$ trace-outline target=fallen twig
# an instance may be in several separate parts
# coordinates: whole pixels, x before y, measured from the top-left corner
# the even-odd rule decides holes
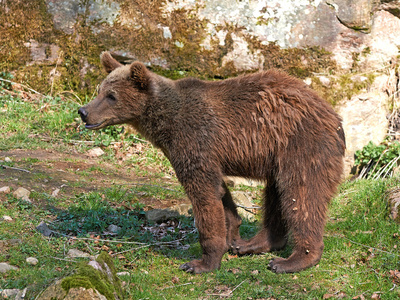
[[[78,263],[78,261],[66,259],[55,257],[49,257],[57,260],[60,260],[70,262]]]
[[[11,169],[24,172],[31,173],[30,171],[24,169],[12,167],[5,165],[1,165],[0,163],[0,167],[1,167],[5,169]]]
[[[156,246],[172,244],[179,242],[185,239],[185,237],[182,237],[182,238],[172,241],[162,242],[154,243],[141,246],[133,248],[119,252],[111,254],[111,256],[113,256],[128,252],[136,250],[143,248],[154,246]],[[192,233],[196,231],[198,229],[195,229],[188,233]]]
[[[98,239],[92,238],[84,238],[70,237],[71,240],[89,240],[103,242],[115,243],[128,244],[133,244],[146,245],[146,243],[137,242],[133,242],[117,240]]]
[[[193,282],[189,282],[187,283],[182,284],[171,286],[170,286],[160,289],[161,290],[169,289],[178,287],[182,286],[191,285],[189,284],[194,284]]]
[[[345,237],[341,236],[341,238],[343,238],[349,241],[354,244],[361,246],[381,252],[389,254],[400,257],[400,255],[377,248],[372,247],[368,245],[362,244],[349,239]]]
[[[260,209],[263,207],[257,206],[248,207],[238,204],[236,204],[236,206],[244,209]]]
[[[17,84],[28,90],[44,97],[44,95],[31,88],[30,88],[27,86],[23,84],[14,82],[3,78],[0,78],[0,82],[1,81],[7,82],[13,84]]]
[[[244,280],[232,290],[231,291],[227,293],[217,294],[208,294],[206,295],[213,296],[228,297],[230,297],[236,289],[240,286],[246,281],[248,280],[246,279]]]

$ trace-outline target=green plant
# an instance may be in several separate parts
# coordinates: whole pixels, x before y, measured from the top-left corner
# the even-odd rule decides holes
[[[356,151],[355,156],[355,165],[359,167],[361,171],[360,173],[360,177],[371,178],[386,177],[390,175],[395,167],[399,165],[400,153],[400,144],[397,140],[392,142],[386,141],[379,145],[375,145],[371,140],[363,149]]]
[[[11,74],[11,73],[2,71],[4,72],[0,72],[0,90],[3,89],[11,90],[12,84],[10,81],[15,77]]]

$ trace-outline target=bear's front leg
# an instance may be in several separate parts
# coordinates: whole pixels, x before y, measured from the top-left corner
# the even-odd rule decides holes
[[[185,189],[192,203],[196,226],[199,232],[200,242],[203,252],[201,260],[193,260],[180,266],[180,269],[192,273],[199,273],[208,272],[220,268],[222,256],[227,252],[228,248],[226,238],[226,229],[224,208],[221,200],[220,185],[215,185],[215,182],[208,184],[203,181],[205,177],[200,177],[198,182],[184,182]]]

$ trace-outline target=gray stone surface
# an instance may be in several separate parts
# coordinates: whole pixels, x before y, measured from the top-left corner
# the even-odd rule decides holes
[[[252,203],[252,198],[250,194],[242,191],[234,191],[233,193],[232,191],[232,196],[233,200],[237,206],[237,209],[240,216],[251,221],[254,221],[257,210],[256,206]]]
[[[45,236],[48,237],[52,235],[54,233],[43,220],[36,228],[36,230],[37,230]]]
[[[387,95],[382,92],[375,91],[354,96],[351,100],[345,102],[338,107],[338,112],[343,118],[343,127],[346,137],[346,149],[345,170],[345,174],[350,174],[351,169],[354,164],[354,155],[357,150],[361,149],[371,141],[373,141],[376,145],[383,141],[387,133],[389,123],[386,117],[388,113],[387,99]]]
[[[18,268],[16,267],[3,262],[4,263],[0,263],[0,273],[5,273],[11,270],[17,270]]]
[[[177,218],[180,215],[178,211],[169,209],[153,209],[146,212],[146,219],[150,222],[156,222],[154,223],[165,221],[169,219]]]
[[[30,195],[30,191],[22,187],[19,187],[18,189],[13,192],[14,197],[17,197],[15,198],[20,199],[30,202],[29,195]]]
[[[400,32],[396,24],[399,20],[397,14],[400,10],[400,1],[392,1],[381,4],[373,0],[263,0],[259,1],[245,0],[240,1],[232,0],[195,0],[189,1],[176,0],[164,2],[160,9],[165,19],[178,10],[190,10],[194,18],[205,21],[206,37],[199,43],[204,49],[212,50],[216,47],[226,47],[228,43],[228,36],[232,39],[231,48],[221,60],[224,66],[232,62],[238,70],[261,69],[265,60],[260,50],[249,44],[248,40],[251,36],[263,45],[273,42],[284,48],[318,46],[333,52],[338,63],[345,69],[351,67],[354,59],[353,53],[360,53],[368,47],[371,51],[367,56],[376,57],[379,53],[382,60],[370,59],[371,68],[377,67],[397,54],[391,50],[400,45]],[[178,47],[185,48],[185,42],[176,39],[177,31],[186,29],[173,29],[142,14],[142,20],[128,18],[124,8],[129,6],[120,6],[118,1],[89,0],[85,6],[80,2],[69,0],[59,1],[47,0],[47,9],[52,15],[55,28],[63,31],[68,34],[74,34],[78,23],[83,22],[91,24],[93,32],[100,33],[106,28],[102,23],[112,27],[116,22],[131,30],[143,29],[152,31],[158,28],[161,37],[172,42]],[[58,51],[55,45],[40,45],[32,39],[27,45],[32,50],[32,56],[41,61],[54,60]],[[149,61],[158,62],[167,65],[168,57],[155,57],[149,54]],[[232,26],[237,28],[233,34],[228,34],[227,26]],[[51,47],[51,55],[47,58],[45,48]],[[113,49],[123,53],[129,53],[129,49]],[[149,23],[145,29],[142,24]],[[139,9],[134,5],[130,8]]]

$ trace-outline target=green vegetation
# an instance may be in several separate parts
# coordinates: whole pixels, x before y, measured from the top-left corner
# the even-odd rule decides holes
[[[68,292],[72,288],[76,288],[83,287],[87,289],[93,288],[97,290],[109,300],[115,299],[114,292],[118,297],[119,299],[123,299],[122,291],[118,277],[116,277],[116,271],[112,260],[106,252],[102,252],[96,260],[105,271],[106,269],[105,264],[111,269],[112,280],[109,279],[105,272],[101,272],[88,265],[84,263],[80,264],[74,274],[63,279],[61,284],[62,288]]]
[[[371,178],[387,177],[393,174],[393,170],[399,165],[400,153],[400,143],[397,141],[390,141],[388,140],[383,143],[379,145],[376,145],[372,142],[370,142],[360,150],[356,151],[355,156],[355,165],[360,167],[361,172],[360,177]]]
[[[145,217],[146,210],[186,200],[183,190],[177,181],[169,164],[162,154],[139,136],[122,132],[122,127],[114,127],[98,132],[87,131],[76,118],[79,105],[73,100],[64,97],[36,96],[13,90],[9,86],[0,92],[0,160],[10,157],[12,162],[0,162],[1,165],[14,168],[0,168],[0,187],[8,185],[13,191],[20,186],[30,189],[32,203],[15,198],[12,194],[0,194],[0,262],[6,262],[20,269],[0,274],[0,289],[28,288],[25,299],[34,299],[50,284],[71,274],[86,258],[70,258],[66,256],[69,249],[77,249],[95,256],[104,250],[111,255],[117,271],[130,273],[120,276],[125,299],[212,299],[226,297],[237,299],[315,299],[356,298],[394,299],[400,296],[398,269],[400,265],[399,245],[400,241],[400,226],[390,219],[385,192],[400,185],[399,177],[378,180],[364,179],[343,183],[330,207],[325,236],[325,249],[322,259],[317,266],[296,274],[273,274],[267,267],[269,259],[278,256],[287,257],[291,252],[291,245],[281,251],[261,255],[238,257],[226,253],[220,270],[208,274],[192,275],[179,270],[178,265],[201,255],[197,232],[193,225],[193,218],[184,216],[158,224],[150,224]],[[242,237],[251,237],[257,230],[257,224],[245,221],[241,229]],[[43,220],[55,233],[50,237],[43,236],[34,228]],[[106,153],[98,158],[89,158],[84,154],[93,147],[101,147]],[[259,201],[261,191],[257,188],[239,187],[234,189],[249,191]],[[27,264],[26,257],[38,257],[39,263],[34,266]],[[119,226],[117,232],[109,232],[109,225]],[[376,161],[385,149],[379,147]],[[3,216],[11,217],[12,221],[3,220]],[[60,190],[58,195],[53,193],[56,188]],[[364,151],[364,157],[373,157]]]

